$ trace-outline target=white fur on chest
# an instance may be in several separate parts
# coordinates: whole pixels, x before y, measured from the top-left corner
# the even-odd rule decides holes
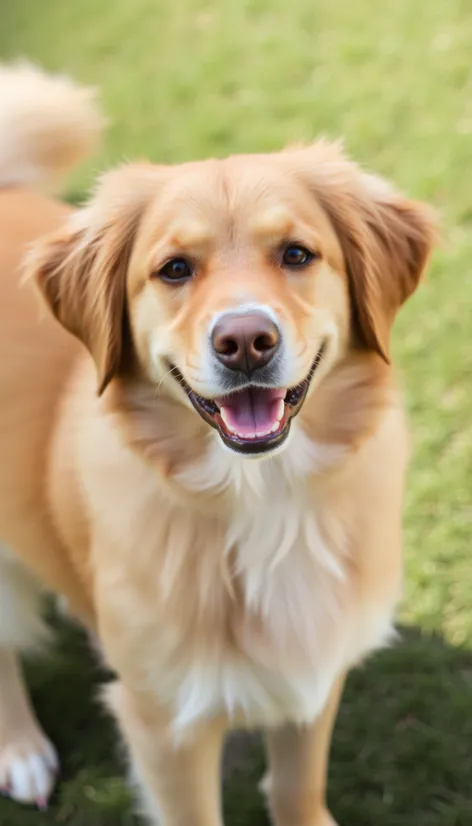
[[[287,721],[311,721],[318,715],[338,674],[385,639],[389,632],[394,605],[367,605],[356,600],[350,573],[348,532],[335,510],[328,514],[319,511],[320,505],[308,483],[311,476],[339,456],[337,449],[317,447],[296,431],[287,450],[267,461],[252,461],[225,452],[217,442],[202,462],[182,472],[177,481],[189,491],[208,496],[211,517],[172,500],[161,509],[155,505],[163,495],[158,479],[130,452],[126,452],[129,473],[108,475],[108,495],[112,484],[116,506],[102,528],[128,561],[127,547],[131,540],[143,559],[156,559],[156,544],[166,540],[170,525],[178,526],[181,567],[171,564],[172,582],[164,582],[166,565],[158,569],[155,601],[147,604],[145,641],[140,627],[127,623],[123,635],[131,652],[140,651],[140,672],[158,697],[173,707],[175,733],[181,737],[201,719],[224,713],[237,725],[272,726]],[[227,603],[221,624],[216,618],[210,644],[202,640],[196,627],[179,623],[179,606],[171,613],[153,614],[162,593],[175,590],[177,576],[188,577],[186,562],[197,547],[205,554],[211,578],[199,583],[199,570],[194,570],[195,582],[184,592],[190,601],[200,586],[211,602],[216,594]],[[236,582],[241,606],[236,632],[228,637],[227,624],[232,608],[224,577],[225,562],[229,580]],[[139,584],[134,587],[127,561],[124,566],[118,552],[115,572],[128,596],[131,590],[141,611]],[[95,472],[93,498],[97,519],[101,517],[102,478]],[[203,547],[198,541],[206,518],[216,519],[219,527],[214,536],[206,527]],[[116,622],[122,615],[119,587],[107,592],[116,602]],[[213,492],[223,492],[225,515],[218,523],[217,513],[223,499],[212,500]],[[200,600],[198,611],[207,611],[205,600]],[[139,535],[129,525],[142,525]],[[126,643],[120,638],[120,653]],[[163,527],[166,512],[170,521]]]
[[[255,462],[229,457],[226,467],[219,451],[183,481],[191,487],[205,487],[205,480],[214,482],[220,473],[221,485],[232,484],[236,492],[236,509],[227,533],[224,553],[232,555],[233,568],[240,583],[247,615],[247,623],[234,652],[223,647],[206,661],[193,662],[181,676],[176,698],[176,730],[183,730],[200,718],[223,710],[238,723],[271,726],[287,721],[307,722],[315,718],[325,703],[332,684],[341,671],[364,650],[366,641],[361,633],[355,641],[356,625],[362,626],[363,618],[357,617],[344,564],[348,550],[342,524],[332,520],[330,540],[323,538],[315,505],[308,492],[306,476],[315,463],[329,462],[330,452],[317,450],[300,434],[291,446],[290,453],[265,462]],[[391,608],[380,616],[374,637],[380,639],[390,628]],[[253,617],[259,620],[259,633],[254,633]]]
[[[287,717],[305,719],[313,716],[326,695],[333,673],[335,652],[328,658],[333,661],[330,667],[320,649],[325,646],[321,637],[339,611],[329,584],[333,580],[343,580],[343,570],[320,537],[315,516],[300,490],[295,496],[276,466],[249,464],[240,481],[237,512],[228,530],[224,552],[232,555],[233,572],[238,576],[247,615],[235,652],[222,647],[213,661],[192,664],[178,690],[176,727],[184,728],[200,717],[222,710],[237,719],[244,718],[250,724],[274,724]],[[252,628],[257,617],[257,634]]]

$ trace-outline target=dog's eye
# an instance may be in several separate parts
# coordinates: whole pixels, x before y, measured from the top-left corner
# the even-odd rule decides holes
[[[315,254],[303,246],[296,244],[290,244],[284,250],[282,258],[282,266],[290,268],[301,268],[308,265],[315,258]]]
[[[167,283],[181,283],[190,279],[193,275],[193,270],[191,265],[185,258],[174,258],[169,261],[159,270],[157,274],[159,278]]]

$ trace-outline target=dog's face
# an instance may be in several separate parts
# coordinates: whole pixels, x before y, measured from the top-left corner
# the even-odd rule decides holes
[[[216,429],[227,446],[242,453],[261,454],[282,445],[289,431],[291,421],[321,374],[346,346],[349,323],[349,298],[340,245],[329,220],[302,182],[292,179],[272,158],[233,158],[225,162],[212,162],[177,168],[147,210],[138,230],[128,272],[128,311],[137,353],[147,375],[158,384],[164,375],[190,400],[198,414]]]
[[[320,142],[313,147],[264,156],[241,156],[174,167],[130,166],[107,175],[91,204],[76,216],[67,231],[41,245],[29,261],[38,283],[58,320],[87,345],[97,365],[101,391],[131,358],[123,349],[132,347],[135,375],[180,398],[217,431],[226,446],[240,453],[260,455],[282,446],[308,394],[316,394],[317,383],[353,348],[369,348],[388,360],[389,330],[397,309],[415,289],[433,243],[434,229],[426,207],[406,201],[377,179],[363,174],[334,146]]]

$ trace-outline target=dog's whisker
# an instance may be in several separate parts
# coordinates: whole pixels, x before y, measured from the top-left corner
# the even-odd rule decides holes
[[[165,373],[160,380],[155,389],[154,397],[154,401],[156,399],[159,393],[159,391],[163,383],[168,376],[173,375],[177,375],[178,372],[176,367],[172,365]]]

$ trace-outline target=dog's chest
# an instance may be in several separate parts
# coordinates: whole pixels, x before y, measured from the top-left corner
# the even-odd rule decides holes
[[[393,605],[370,608],[357,600],[350,567],[349,528],[339,514],[339,503],[322,502],[301,474],[277,462],[243,463],[235,469],[234,460],[228,471],[208,464],[178,482],[206,498],[208,508],[189,509],[179,501],[166,501],[151,476],[136,477],[135,489],[141,492],[134,497],[129,485],[119,485],[121,507],[103,527],[124,555],[115,552],[109,561],[111,586],[106,588],[107,610],[119,632],[107,640],[113,649],[112,663],[118,670],[132,666],[140,689],[145,685],[173,709],[175,732],[186,732],[200,719],[224,713],[237,724],[274,726],[286,720],[307,721],[316,718],[337,675],[360,655],[381,642],[389,628]],[[224,508],[218,495],[212,496],[216,478],[227,499]],[[132,560],[126,549],[134,548]]]
[[[341,555],[331,548],[322,534],[314,506],[302,485],[293,485],[273,466],[255,465],[256,473],[239,478],[236,505],[223,537],[223,547],[206,548],[207,553],[225,564],[206,591],[210,594],[206,606],[201,604],[199,610],[208,609],[209,641],[203,644],[197,627],[193,644],[182,646],[182,656],[168,690],[174,694],[177,729],[183,729],[202,717],[223,711],[239,722],[270,725],[289,719],[307,720],[314,717],[324,701],[343,654],[344,636],[338,632],[344,626],[346,584]],[[216,592],[219,596],[220,614],[213,615]],[[194,583],[198,589],[198,571]]]

